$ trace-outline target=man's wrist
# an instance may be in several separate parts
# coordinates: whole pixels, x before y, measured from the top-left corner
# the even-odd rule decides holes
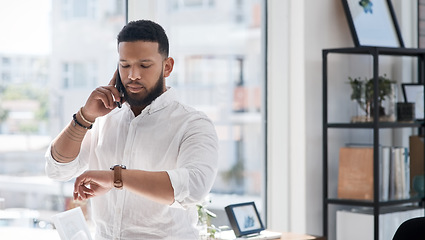
[[[111,188],[114,188],[114,171],[109,171],[110,175],[110,180],[111,178],[110,184],[111,182],[110,186],[111,184]]]
[[[77,125],[87,130],[91,129],[93,125],[92,124],[90,125],[83,121],[83,120],[80,115],[80,114],[75,113],[77,114],[74,114],[73,117],[73,126],[76,126]]]
[[[110,168],[113,172],[113,186],[118,189],[122,189],[123,188],[122,171],[122,170],[127,168],[126,167],[125,165],[115,165]]]
[[[82,120],[89,125],[93,125],[96,118],[93,119],[93,121],[91,117],[86,114],[88,113],[83,113],[84,109],[84,107],[82,107],[78,110],[80,111],[78,112]]]

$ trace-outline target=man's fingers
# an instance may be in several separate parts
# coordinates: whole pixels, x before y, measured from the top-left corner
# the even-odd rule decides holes
[[[106,108],[113,109],[116,107],[115,102],[120,100],[119,94],[116,88],[109,86],[103,86],[105,87],[100,87],[95,90],[97,97],[95,97],[99,100],[101,100]]]
[[[86,179],[83,175],[79,175],[81,176],[77,177],[74,183],[74,190],[73,194],[74,196],[74,200],[82,200],[86,198],[86,197],[82,188],[83,186],[85,189],[85,185]]]
[[[110,81],[108,85],[113,86],[117,85],[116,84],[116,80],[118,72],[118,68],[114,73],[113,77]]]
[[[74,188],[73,194],[74,200],[82,201],[93,197],[101,195],[109,191],[111,189],[104,186],[108,184],[108,179],[105,178],[106,174],[110,174],[110,171],[87,171],[75,179]]]
[[[78,200],[79,195],[78,194],[78,193],[74,191],[73,194],[73,198],[74,200]]]
[[[95,90],[97,91],[99,95],[99,99],[104,103],[105,107],[110,108],[110,109],[114,108],[114,99],[112,90],[106,88],[100,87]]]
[[[85,186],[89,184],[89,183],[84,184],[86,185],[81,185],[77,187],[76,192],[75,190],[73,194],[74,196],[74,200],[84,200],[89,198],[93,196],[94,195],[94,191],[91,189]]]
[[[112,94],[114,99],[113,105],[115,106],[116,102],[122,103],[121,102],[121,97],[119,92],[117,91],[112,90]],[[116,87],[117,81],[117,77],[119,73],[118,69],[118,67],[116,71],[115,71],[113,76],[108,85],[111,86],[112,86]],[[114,108],[113,106],[112,108]]]

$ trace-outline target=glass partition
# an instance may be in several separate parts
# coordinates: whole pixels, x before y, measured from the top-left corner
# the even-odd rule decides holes
[[[49,180],[44,173],[44,154],[49,143],[72,118],[73,114],[83,105],[87,97],[95,87],[108,83],[116,68],[117,59],[116,36],[126,21],[126,1],[122,0],[39,0],[41,1],[21,0],[0,3],[0,31],[4,33],[0,39],[0,166],[0,227],[16,224],[27,227],[52,228],[48,220],[52,212],[63,211],[76,205],[71,199],[73,182],[61,183]],[[159,0],[150,2],[155,5],[157,19],[153,19],[164,27],[170,39],[170,54],[175,60],[174,71],[166,81],[169,86],[176,88],[182,101],[206,113],[214,122],[220,140],[219,170],[208,204],[209,208],[218,215],[216,224],[228,224],[223,207],[229,204],[246,201],[256,201],[260,212],[264,203],[265,189],[265,75],[263,31],[264,33],[264,0],[232,1],[202,0]],[[14,209],[20,213],[27,212],[30,217],[24,221],[16,222],[2,218],[3,209]]]
[[[224,212],[224,207],[229,204],[247,201],[256,201],[260,211],[264,203],[265,189],[265,136],[264,101],[265,97],[264,50],[263,34],[264,30],[264,0],[232,1],[203,0],[193,1],[175,1],[171,4],[165,0],[158,0],[155,9],[158,22],[163,25],[169,37],[170,43],[170,54],[175,60],[175,67],[173,72],[167,80],[167,84],[177,89],[182,100],[186,103],[206,113],[214,122],[219,138],[219,171],[209,199],[208,207],[217,214],[218,218],[212,220],[217,225],[226,224],[227,218]]]
[[[0,166],[0,226],[36,228],[53,228],[49,218],[53,213],[71,208],[74,204],[71,198],[73,187],[73,182],[61,183],[50,180],[45,176],[44,167],[45,163],[44,154],[49,143],[72,118],[72,114],[84,103],[89,93],[97,86],[108,82],[117,66],[116,34],[126,22],[125,0],[61,0],[55,1],[45,0],[0,1],[0,30],[2,34],[0,41]],[[87,210],[87,204],[82,204],[83,209]]]

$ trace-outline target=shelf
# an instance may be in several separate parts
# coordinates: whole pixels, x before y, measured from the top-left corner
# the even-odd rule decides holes
[[[370,208],[373,216],[373,239],[377,240],[380,239],[380,222],[379,214],[390,209],[392,211],[402,211],[402,207],[419,207],[423,209],[425,202],[425,198],[413,197],[406,199],[380,201],[381,192],[377,190],[381,181],[380,165],[380,147],[384,144],[399,144],[400,139],[384,139],[386,135],[391,135],[392,131],[383,131],[382,137],[380,130],[383,129],[393,130],[400,129],[417,129],[418,134],[423,134],[425,130],[425,121],[405,122],[380,122],[378,113],[374,112],[375,121],[369,122],[349,122],[349,117],[339,116],[335,109],[329,111],[329,99],[328,93],[333,93],[328,87],[328,70],[329,64],[335,64],[334,58],[328,64],[328,56],[332,54],[357,55],[364,55],[368,60],[366,64],[371,64],[374,91],[379,90],[380,61],[383,56],[388,56],[384,59],[384,63],[388,60],[393,60],[388,57],[407,57],[416,58],[417,62],[412,61],[412,64],[417,66],[417,76],[409,81],[425,86],[425,49],[413,48],[364,47],[357,47],[353,48],[345,48],[323,49],[322,53],[323,107],[323,207],[323,234],[328,237],[328,231],[336,231],[334,224],[330,225],[330,221],[335,221],[336,206],[330,209],[330,205],[338,205],[338,207],[359,208]],[[373,192],[374,200],[339,199],[335,197],[329,198],[329,188],[334,189],[334,183],[330,184],[335,179],[337,149],[343,142],[354,137],[359,144],[364,143],[371,145],[373,148],[373,184],[375,191]],[[409,137],[407,132],[401,131],[395,131],[394,136],[401,134],[405,138]],[[344,93],[337,92],[336,96],[331,94],[332,97],[337,99],[343,97]],[[378,103],[378,94],[374,94],[373,99],[374,104]],[[352,129],[347,131],[333,131],[330,139],[327,138],[331,130],[343,130]],[[336,78],[337,84],[342,84],[334,74],[330,74],[334,78]],[[330,121],[329,116],[334,116],[335,121]],[[335,85],[333,90],[338,89],[339,85]],[[358,131],[355,129],[369,130],[371,131]],[[349,138],[343,138],[348,132]],[[353,71],[359,71],[355,66]],[[333,174],[329,174],[331,170]]]
[[[331,53],[352,54],[377,54],[381,55],[400,56],[416,56],[420,55],[425,54],[425,49],[411,48],[399,48],[377,47],[357,47],[355,48],[343,48],[325,49],[323,50],[323,54]]]
[[[400,128],[423,127],[425,126],[423,121],[419,122],[406,123],[398,122],[378,122],[377,125],[378,128]],[[369,123],[328,123],[327,126],[329,128],[362,128],[371,129],[375,127],[375,123],[371,122],[367,122]]]
[[[340,199],[330,198],[325,201],[329,204],[348,205],[355,206],[374,207],[376,203],[374,201],[370,200],[360,200],[344,199]],[[411,198],[409,199],[394,200],[384,201],[380,201],[378,202],[379,206],[383,207],[384,206],[391,206],[404,204],[409,203],[419,203],[424,202],[424,199],[418,198]]]

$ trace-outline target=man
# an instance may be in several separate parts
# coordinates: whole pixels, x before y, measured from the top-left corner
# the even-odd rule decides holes
[[[72,121],[52,142],[46,153],[46,173],[53,179],[65,181],[76,177],[74,188],[74,200],[92,199],[93,220],[96,224],[95,239],[199,239],[195,226],[197,222],[196,203],[201,202],[211,189],[217,170],[217,137],[212,123],[204,114],[178,102],[173,89],[165,85],[165,79],[173,71],[174,59],[168,56],[168,39],[162,27],[152,21],[138,20],[127,24],[118,35],[119,66],[108,86],[100,86],[92,92],[85,104],[73,117]],[[115,86],[117,75],[121,77],[123,89],[121,94]],[[117,108],[117,102],[125,102],[121,108]]]

